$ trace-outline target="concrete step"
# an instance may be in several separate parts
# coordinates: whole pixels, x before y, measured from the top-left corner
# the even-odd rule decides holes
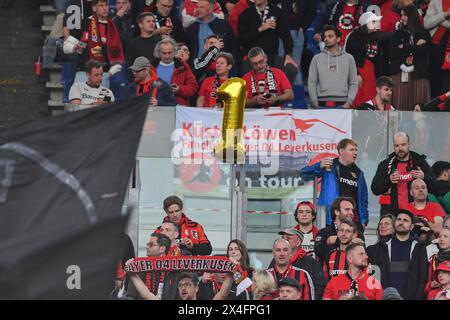
[[[43,14],[47,14],[51,13],[56,14],[55,8],[51,5],[41,5],[39,9],[39,11]]]
[[[66,110],[65,109],[65,105],[62,101],[52,100],[48,100],[48,106],[51,111],[57,110],[62,111]]]
[[[61,77],[61,71],[59,70],[52,69],[51,73],[50,74],[50,82],[55,83],[60,83]]]
[[[46,87],[47,89],[58,90],[63,90],[64,88],[65,87],[58,82],[48,82],[46,83]]]
[[[52,26],[50,25],[42,25],[41,29],[42,33],[47,34],[51,32]]]

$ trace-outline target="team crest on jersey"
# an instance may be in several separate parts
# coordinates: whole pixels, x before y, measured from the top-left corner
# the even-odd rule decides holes
[[[198,240],[199,239],[198,232],[195,230],[191,230],[191,234],[194,239]]]
[[[356,179],[357,177],[356,173],[355,172],[351,172],[351,176]]]
[[[344,13],[346,14],[342,14],[339,18],[339,27],[344,30],[351,30],[353,29],[353,25],[354,19],[353,15],[349,13]]]

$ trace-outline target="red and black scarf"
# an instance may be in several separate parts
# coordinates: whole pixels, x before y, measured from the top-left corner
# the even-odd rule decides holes
[[[273,72],[271,70],[270,66],[267,66],[266,78],[267,84],[269,91],[269,93],[274,94],[278,93],[277,92],[276,83]],[[251,82],[252,96],[254,97],[258,95],[258,94],[265,93],[265,82],[264,85],[264,92],[260,92],[262,91],[259,84],[258,85],[258,92],[257,90],[257,86],[255,82],[254,75],[254,71],[252,71],[251,76]]]
[[[221,83],[219,76],[218,77],[217,73],[212,83],[209,99],[209,105],[210,107],[214,107],[216,105],[217,101],[217,89],[220,87]]]
[[[111,65],[118,63],[124,63],[124,55],[119,33],[112,20],[108,16],[106,27],[106,33],[103,37],[100,32],[100,23],[97,16],[93,15],[90,20],[88,25],[87,40],[88,46],[87,44],[89,58],[103,63],[107,62]],[[103,49],[106,45],[106,53],[107,57],[105,57]]]

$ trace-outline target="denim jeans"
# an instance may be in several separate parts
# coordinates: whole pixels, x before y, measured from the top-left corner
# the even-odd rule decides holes
[[[293,41],[293,47],[292,56],[295,62],[297,63],[298,67],[298,72],[295,78],[294,85],[302,85],[303,81],[302,82],[301,65],[301,60],[303,51],[304,43],[304,32],[300,32],[297,30],[290,30],[291,37]],[[279,55],[284,58],[284,48],[281,40],[280,39],[279,50]]]

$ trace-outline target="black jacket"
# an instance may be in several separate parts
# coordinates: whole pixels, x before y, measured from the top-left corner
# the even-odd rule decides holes
[[[408,269],[407,292],[407,296],[403,298],[410,300],[422,300],[426,298],[425,295],[424,290],[427,280],[428,263],[426,247],[423,243],[417,242],[417,240],[413,240],[414,249],[412,251]],[[369,257],[369,261],[371,264],[376,265],[380,268],[381,276],[381,283],[383,288],[387,288],[389,284],[390,262],[391,264],[389,253],[392,239],[389,239],[387,242],[381,241],[367,248],[367,253]]]
[[[322,300],[323,293],[327,283],[327,281],[324,275],[323,270],[320,264],[313,258],[311,256],[305,255],[300,259],[296,260],[293,264],[293,266],[297,267],[306,271],[310,274],[314,285],[315,295],[315,300]],[[275,260],[273,258],[268,268],[273,268],[275,264]]]
[[[155,35],[149,38],[137,37],[131,40],[128,44],[125,51],[125,55],[127,74],[129,82],[133,82],[133,76],[129,67],[133,65],[134,61],[137,57],[144,56],[150,61],[152,61],[154,57],[154,50],[158,42],[162,39],[160,35]]]
[[[278,0],[273,2],[277,5],[281,3],[281,8],[285,16],[288,20],[289,29],[298,31],[300,27],[306,32],[307,28],[310,26],[316,15],[316,0]],[[295,6],[297,13],[292,10]]]
[[[116,27],[119,33],[123,48],[126,48],[129,42],[130,41],[135,37],[136,31],[136,26],[132,18],[131,14],[126,14],[122,17],[117,16],[117,14],[116,10],[111,10],[110,13],[111,18],[112,16],[112,20]]]
[[[425,29],[416,31],[412,36],[411,32],[405,29],[399,29],[393,33],[389,46],[389,74],[394,75],[401,72],[400,65],[405,64],[407,57],[413,55],[414,75],[419,79],[428,79],[429,77],[428,58],[429,46],[431,42],[431,38],[429,34]],[[419,46],[415,44],[420,40],[426,40],[425,44]],[[403,45],[403,48],[399,48],[399,45]]]
[[[322,17],[316,27],[316,32],[319,33],[323,30],[323,26],[327,24],[331,25],[338,26],[339,22],[339,18],[340,18],[342,14],[342,10],[344,6],[345,0],[338,0],[327,4],[325,11],[322,15]],[[353,26],[355,27],[359,25],[358,21],[360,16],[365,12],[366,12],[369,5],[369,1],[361,0],[358,4],[356,4],[357,8],[356,8]]]
[[[216,17],[208,23],[209,27],[215,35],[221,36],[224,42],[224,46],[223,51],[228,52],[232,54],[235,60],[239,60],[239,50],[237,40],[233,30],[227,21]],[[196,21],[191,25],[187,28],[186,32],[187,44],[189,48],[190,52],[190,58],[191,62],[197,57],[199,48],[198,38],[200,26],[200,23]]]
[[[239,41],[244,51],[243,50],[244,55],[247,55],[249,50],[254,47],[260,47],[269,55],[278,55],[279,39],[283,40],[283,45],[285,54],[291,54],[292,52],[293,44],[289,29],[287,18],[281,9],[270,4],[269,5],[269,12],[268,16],[274,16],[276,19],[276,29],[268,29],[259,34],[258,29],[262,23],[261,18],[256,10],[255,5],[251,4],[248,8],[243,11],[239,17],[238,24],[238,33]]]
[[[370,59],[373,63],[375,68],[376,78],[384,74],[384,58],[386,53],[385,50],[391,37],[393,33],[376,32],[369,34],[364,34],[361,28],[359,27],[351,32],[347,37],[345,47],[345,51],[353,56],[355,60],[356,65],[359,69],[363,67],[366,59],[366,51],[368,44],[376,44],[377,46],[378,53],[375,57]]]
[[[169,15],[173,28],[172,31],[172,38],[177,42],[182,42],[182,43],[186,42],[185,34],[183,26],[180,20],[177,16]],[[161,27],[165,26],[167,18],[162,16],[158,13],[157,9],[155,8],[152,12],[157,18],[157,24]]]
[[[333,222],[332,224],[320,230],[317,235],[315,239],[314,251],[316,256],[319,260],[321,266],[323,266],[327,253],[339,246],[339,242],[338,239],[334,245],[327,245],[327,241],[330,236],[337,236],[337,230],[336,226]],[[364,232],[358,231],[358,239],[365,240],[363,233]]]
[[[210,70],[210,66],[215,60],[216,55],[221,51],[215,45],[206,50],[200,58],[194,58],[193,63],[192,70],[198,82],[201,82],[204,78],[215,75],[215,70]]]
[[[395,153],[391,153],[388,157],[379,164],[375,175],[372,181],[371,188],[372,192],[376,195],[381,195],[387,193],[390,188],[391,204],[391,209],[394,210],[398,209],[397,185],[390,182],[390,175],[394,172],[398,165],[398,161]],[[417,154],[416,152],[410,151],[410,159],[408,167],[409,170],[417,170],[419,166],[424,173],[424,180],[430,193],[434,193],[435,183],[435,176],[431,168],[426,161],[426,156]],[[412,196],[408,193],[409,202],[413,201]],[[412,181],[408,182],[408,190],[410,188]]]

